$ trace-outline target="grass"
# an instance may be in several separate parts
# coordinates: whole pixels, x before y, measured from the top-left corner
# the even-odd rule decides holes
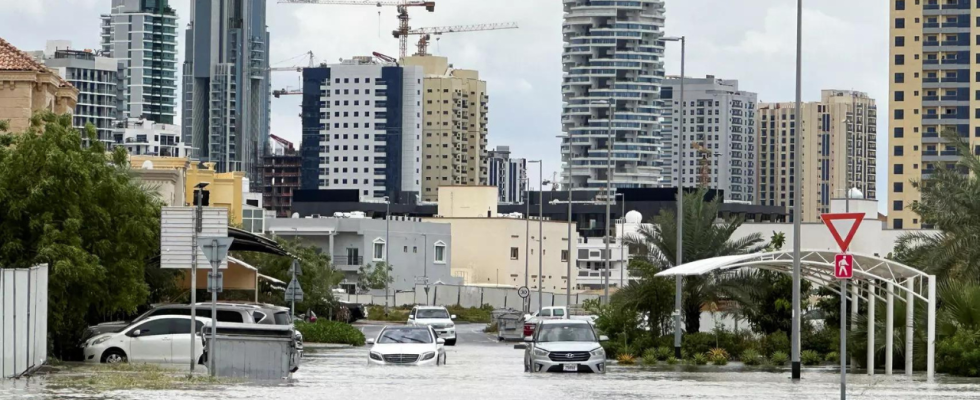
[[[148,389],[153,390],[198,388],[204,386],[212,386],[237,382],[237,380],[226,378],[216,378],[205,375],[188,375],[180,371],[149,364],[103,364],[87,368],[85,372],[92,372],[83,376],[73,375],[55,375],[51,378],[53,383],[74,386],[79,386],[100,392],[115,390]]]
[[[348,344],[354,346],[363,346],[365,343],[365,338],[362,332],[348,324],[335,321],[320,320],[314,323],[300,322],[295,323],[296,329],[302,332],[304,343],[319,343]]]

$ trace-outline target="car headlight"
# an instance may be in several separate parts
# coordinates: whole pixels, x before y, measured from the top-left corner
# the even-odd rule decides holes
[[[605,353],[604,348],[600,347],[590,351],[590,353],[592,357],[601,358],[605,359]]]
[[[381,354],[376,352],[370,352],[369,355],[370,358],[374,360],[381,361],[383,361],[383,358]]]
[[[92,346],[97,345],[98,345],[107,341],[111,338],[109,337],[104,337],[100,338],[93,340],[91,344]]]
[[[539,348],[535,348],[533,351],[533,355],[536,356],[544,357],[548,356],[549,352],[547,350]]]
[[[421,361],[424,361],[429,360],[435,357],[435,352],[430,352],[432,351],[424,353],[423,353],[421,357]]]

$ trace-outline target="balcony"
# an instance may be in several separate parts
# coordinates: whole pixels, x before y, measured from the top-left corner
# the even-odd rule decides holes
[[[334,255],[332,259],[334,265],[339,266],[359,266],[363,264],[363,257],[359,256]]]

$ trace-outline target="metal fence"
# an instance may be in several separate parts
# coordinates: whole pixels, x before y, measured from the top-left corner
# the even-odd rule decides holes
[[[434,305],[445,306],[478,307],[488,304],[495,308],[505,308],[522,309],[523,301],[519,295],[517,289],[488,287],[445,285],[429,285],[429,290],[426,294],[425,285],[416,285],[413,291],[404,291],[388,295],[388,304],[393,306],[412,305]],[[340,300],[364,304],[377,305],[382,305],[386,304],[384,295],[346,295],[340,294]],[[542,297],[543,306],[566,306],[566,293],[555,293],[543,292]],[[571,303],[576,306],[586,300],[599,298],[599,295],[577,294],[571,294]],[[531,304],[530,310],[536,310],[540,308],[537,291],[532,290],[530,294]]]
[[[47,355],[48,266],[46,264],[24,269],[0,269],[0,347],[2,358],[0,365],[0,379],[16,377],[44,363]]]

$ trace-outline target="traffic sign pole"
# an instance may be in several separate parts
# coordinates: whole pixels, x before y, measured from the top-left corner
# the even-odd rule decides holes
[[[221,263],[227,258],[227,254],[233,239],[229,237],[211,237],[209,238],[201,238],[200,243],[201,249],[211,264],[211,270],[209,282],[209,290],[212,294],[211,315],[211,344],[208,348],[208,368],[210,376],[216,376],[216,351],[217,311],[216,307],[217,299],[217,294],[223,286],[221,282],[222,276],[219,270]],[[196,320],[192,320],[191,324],[196,327]]]
[[[841,377],[841,400],[846,399],[846,362],[847,358],[846,354],[846,331],[845,317],[847,310],[846,296],[847,290],[847,279],[840,279],[840,300],[841,304],[840,317],[840,351],[839,353]]]
[[[841,304],[840,319],[840,347],[839,351],[841,384],[841,400],[846,399],[846,382],[847,352],[846,339],[847,327],[845,319],[847,312],[847,281],[853,278],[854,263],[853,255],[848,254],[849,246],[866,214],[863,213],[845,213],[841,214],[822,214],[821,218],[838,244],[842,254],[836,255],[833,267],[833,272],[836,279],[840,280],[840,300]],[[834,220],[849,220],[853,221],[850,228],[843,237],[833,224]]]

